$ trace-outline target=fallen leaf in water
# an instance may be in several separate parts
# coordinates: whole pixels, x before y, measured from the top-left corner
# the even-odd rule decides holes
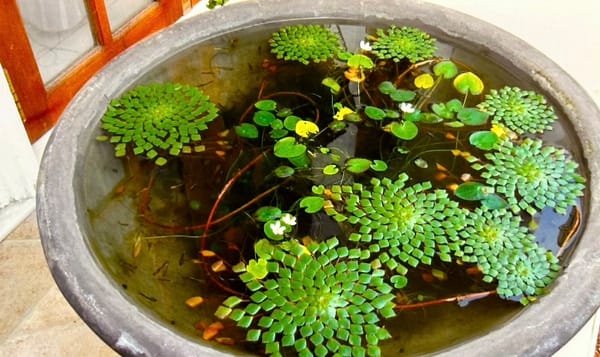
[[[221,272],[227,270],[227,268],[223,260],[219,260],[212,264],[211,268],[213,272]]]
[[[204,302],[204,298],[200,296],[195,296],[187,299],[185,302],[186,305],[191,308],[195,308],[202,304]]]

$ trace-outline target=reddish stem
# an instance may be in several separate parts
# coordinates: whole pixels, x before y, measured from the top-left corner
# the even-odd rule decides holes
[[[423,308],[450,302],[459,302],[467,300],[474,300],[484,298],[496,294],[495,290],[487,291],[458,296],[429,301],[410,304],[396,305],[393,309],[400,310],[406,310],[419,308]]]

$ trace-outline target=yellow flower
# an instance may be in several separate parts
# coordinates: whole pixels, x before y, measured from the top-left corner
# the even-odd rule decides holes
[[[303,120],[301,120],[296,123],[295,130],[296,134],[302,137],[307,138],[311,135],[319,132],[319,128],[314,122]]]
[[[516,139],[516,134],[510,130],[502,126],[497,124],[493,124],[491,129],[489,130],[493,133],[497,135],[500,140],[508,138],[512,139]]]
[[[346,115],[355,113],[354,111],[347,107],[343,107],[334,115],[334,119],[337,120],[343,120]]]

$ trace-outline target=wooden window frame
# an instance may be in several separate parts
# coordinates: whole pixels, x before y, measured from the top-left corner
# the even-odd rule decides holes
[[[55,125],[64,109],[80,88],[104,65],[121,52],[145,37],[173,23],[183,15],[184,9],[188,9],[199,0],[156,0],[117,31],[112,33],[104,0],[86,0],[90,23],[97,45],[83,57],[58,77],[47,84],[44,83],[37,65],[16,0],[0,0],[0,60],[10,83],[31,143],[35,141]]]

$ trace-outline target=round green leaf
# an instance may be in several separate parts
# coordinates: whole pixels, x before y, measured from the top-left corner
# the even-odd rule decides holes
[[[291,137],[284,137],[277,142],[274,146],[274,152],[275,156],[282,158],[294,158],[300,156],[306,152],[306,146],[302,144],[297,144],[295,138]]]
[[[383,110],[379,108],[372,106],[366,106],[364,110],[366,115],[371,119],[376,120],[381,120],[385,118],[387,113]]]
[[[390,93],[390,98],[395,101],[398,102],[407,102],[411,101],[416,97],[416,93],[414,91],[399,89],[397,89]]]
[[[295,169],[289,166],[284,165],[277,167],[274,171],[274,173],[277,177],[282,178],[286,178],[291,176],[295,173]]]
[[[464,108],[458,112],[457,117],[461,122],[467,125],[474,126],[482,125],[486,123],[488,118],[489,118],[489,114],[474,108]]]
[[[243,138],[252,139],[258,138],[259,134],[258,130],[255,125],[248,123],[242,123],[241,125],[237,126],[235,126],[235,131],[237,135]]]
[[[489,209],[500,209],[508,207],[508,204],[506,200],[496,194],[487,194],[481,201],[482,205],[488,208]]]
[[[350,67],[358,67],[366,69],[370,69],[374,67],[374,64],[370,57],[360,54],[354,54],[348,59],[347,64]]]
[[[484,85],[482,81],[478,76],[471,72],[466,72],[460,74],[454,79],[453,84],[458,91],[463,94],[469,94],[476,95],[481,94],[484,88]]]
[[[446,103],[446,108],[454,112],[458,112],[463,109],[463,106],[461,101],[455,98],[456,99],[452,99]]]
[[[411,121],[405,121],[401,122],[392,122],[390,126],[391,133],[395,136],[401,139],[406,140],[412,140],[417,136],[418,132],[418,127]]]
[[[454,112],[448,108],[447,108],[446,104],[442,103],[434,103],[431,108],[434,113],[445,119],[452,119],[454,116]]]
[[[332,164],[325,166],[323,169],[323,173],[326,175],[334,175],[338,173],[339,172],[339,168],[335,165],[333,164]]]
[[[471,201],[475,201],[483,199],[487,195],[484,191],[484,187],[486,187],[484,184],[476,182],[465,182],[458,186],[455,191],[455,195],[461,199]]]
[[[305,212],[310,214],[315,213],[321,210],[323,206],[325,201],[323,197],[313,196],[306,196],[308,197],[304,197],[299,203],[300,208],[304,208]]]
[[[396,87],[394,86],[392,82],[388,81],[384,81],[383,83],[382,81],[378,87],[378,88],[381,93],[384,94],[388,95],[395,91],[396,91]]]
[[[388,167],[387,163],[381,160],[373,160],[373,161],[369,167],[375,171],[380,172],[386,171],[388,168]]]
[[[256,210],[255,214],[254,215],[255,219],[260,222],[266,222],[272,220],[278,219],[281,215],[282,214],[282,210],[280,208],[272,206],[263,206]]]
[[[274,111],[277,107],[277,103],[273,100],[267,99],[265,100],[261,100],[255,103],[255,108],[262,111]]]
[[[290,116],[285,117],[284,122],[284,126],[287,130],[291,131],[295,131],[296,124],[301,120],[302,120],[300,117],[292,115],[288,115]]]
[[[327,77],[323,79],[321,83],[325,86],[329,88],[332,94],[338,94],[341,88],[339,84],[335,79],[330,77]]]
[[[269,126],[276,118],[274,114],[272,112],[268,111],[258,110],[260,111],[255,112],[253,118],[253,120],[257,125],[262,126]]]
[[[491,150],[495,145],[498,141],[498,136],[494,133],[490,131],[478,131],[471,134],[469,138],[469,142],[476,147],[483,150]]]
[[[372,161],[367,159],[361,158],[352,158],[347,161],[346,162],[346,168],[349,172],[356,173],[361,173],[367,171],[370,167]]]
[[[433,71],[436,76],[443,76],[443,78],[448,79],[452,78],[456,76],[458,71],[457,67],[453,62],[449,61],[443,61],[438,63],[433,67]]]

